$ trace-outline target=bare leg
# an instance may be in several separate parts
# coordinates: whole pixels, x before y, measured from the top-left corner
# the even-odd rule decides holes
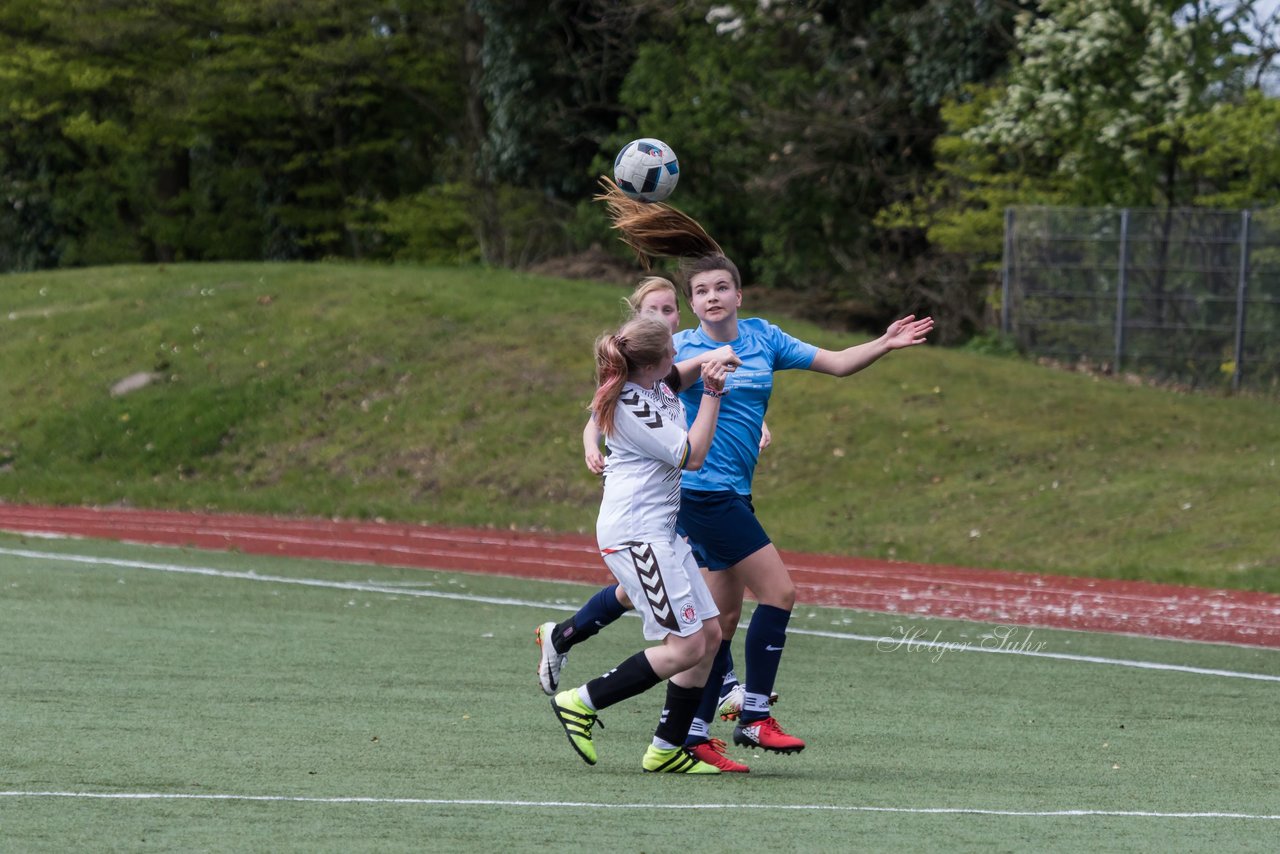
[[[727,572],[737,576],[739,583],[750,590],[759,603],[769,605],[789,612],[794,608],[796,593],[795,586],[775,546],[770,543],[733,566]],[[724,605],[717,599],[717,604],[724,613]],[[741,597],[739,597],[739,613],[741,606]]]
[[[728,640],[733,638],[741,615],[744,587],[741,577],[731,569],[719,571],[711,571],[704,568],[702,571],[704,579],[720,612],[719,621],[724,639]]]

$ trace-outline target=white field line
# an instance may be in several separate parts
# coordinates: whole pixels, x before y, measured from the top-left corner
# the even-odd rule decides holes
[[[493,560],[492,552],[468,551],[456,548],[440,549],[334,538],[317,538],[277,532],[237,532],[208,528],[186,528],[157,525],[146,526],[144,530],[178,535],[235,538],[271,543],[283,543],[307,546],[322,546],[337,550],[354,551],[365,554],[378,551],[401,555],[431,558],[456,558],[478,560]],[[508,557],[513,562],[578,569],[592,564],[586,561],[569,561],[542,556],[521,554]],[[61,532],[49,530],[34,532],[0,528],[9,532],[31,536],[56,534]],[[154,545],[146,540],[131,541],[125,534],[111,538],[143,545]],[[335,556],[335,560],[346,561]]]
[[[521,800],[364,797],[324,797],[198,793],[163,793],[32,791],[0,791],[0,798],[62,798],[135,801],[157,800],[276,802],[320,804],[350,804],[501,807],[609,810],[746,810],[754,812],[763,810],[938,815],[961,815],[1040,818],[1089,818],[1225,819],[1237,820],[1280,821],[1280,814],[1258,814],[1234,812],[1071,809],[1034,811],[1006,810],[960,807],[900,807],[824,804],[713,803],[618,803],[571,801],[525,801]]]
[[[1033,629],[1027,629],[1026,638],[982,638],[977,643],[948,641],[929,641],[910,636],[873,636],[848,633],[788,628],[788,634],[804,635],[836,639],[875,643],[881,651],[903,649],[910,652],[925,651],[937,651],[939,655],[954,652],[968,652],[1015,655],[1037,658],[1128,667],[1138,669],[1181,672],[1198,675],[1217,676],[1280,683],[1280,675],[1263,674],[1131,660],[1115,659],[1077,654],[1044,652],[1037,649],[1018,648],[1027,646]]]
[[[18,549],[0,548],[0,554],[37,559],[126,568],[283,584],[288,584],[394,595],[445,599],[503,605],[537,607],[576,611],[578,606],[559,605],[498,597],[490,597],[441,591],[412,589],[351,581],[339,581],[267,575],[251,572],[220,570],[213,568],[109,558],[85,555],[49,553]]]
[[[1072,614],[1083,611],[1085,601],[1092,612],[1120,620],[1130,613],[1116,607],[1125,602],[1164,606],[1172,611],[1185,606],[1199,609],[1192,615],[1151,612],[1132,615],[1134,624],[1180,627],[1201,622],[1210,613],[1220,626],[1236,629],[1269,629],[1280,608],[1267,604],[1222,602],[1211,594],[1187,599],[1129,593],[1103,593],[1056,586],[1038,579],[1019,602],[969,595],[960,598],[967,611],[976,614],[969,619],[982,619],[977,610],[984,609],[992,622],[1011,609],[1020,609],[1023,616]],[[147,529],[177,534],[243,538],[260,541],[322,546],[365,553],[372,549],[409,556],[447,559],[454,558],[481,560],[492,558],[486,553],[458,549],[459,541],[432,534],[420,535],[425,539],[446,539],[451,547],[442,549],[348,540],[335,536],[331,529],[319,529],[322,536],[314,537],[281,531],[265,531],[257,522],[216,527],[191,524],[151,525]],[[831,576],[903,583],[924,583],[938,579],[893,571],[845,570],[796,564],[791,569]],[[544,546],[496,540],[490,541],[521,550],[507,559],[511,564],[561,567],[579,569],[593,564],[530,554]],[[879,595],[898,596],[904,604],[915,602],[946,606],[958,601],[954,595],[947,593],[935,594],[924,591],[879,591]],[[1019,589],[1008,583],[953,579],[944,582],[947,589],[998,592]],[[867,591],[808,583],[807,588],[820,591],[828,588],[842,594],[863,594]],[[1037,604],[1036,597],[1065,595],[1071,602],[1065,605]],[[944,614],[908,606],[892,613],[948,617]],[[553,550],[564,552],[582,551],[595,555],[592,550],[553,545]],[[48,527],[62,525],[79,530],[64,518]],[[118,540],[147,546],[152,543],[130,540],[127,535]],[[366,526],[371,533],[390,534],[376,526]],[[1250,644],[1231,644],[1222,643],[1256,649]],[[41,536],[35,532],[25,532],[30,536]],[[52,530],[43,535],[57,536]],[[1146,637],[1139,631],[1132,636]]]
[[[1123,602],[1162,604],[1172,608],[1181,605],[1193,605],[1246,619],[1219,619],[1219,625],[1234,628],[1268,628],[1271,620],[1280,612],[1274,607],[1246,603],[1223,606],[1208,598],[1179,602],[1166,597],[1154,597],[1130,594],[1108,594],[1038,586],[1024,597],[1064,595],[1074,600],[1068,605],[1034,605],[1032,612],[1050,614],[1069,613],[1083,608],[1081,601],[1090,600],[1090,611],[1115,618],[1122,617],[1129,612],[1113,607]],[[153,526],[148,529],[176,534],[236,537],[261,541],[323,546],[366,553],[372,550],[422,557],[484,560],[493,557],[487,553],[454,549],[443,550],[390,544],[378,544],[330,538],[315,538],[278,533],[243,533],[226,530]],[[1026,607],[1022,602],[1011,603],[1004,599],[967,596],[960,599],[968,609],[984,608],[992,612],[1002,612],[1014,607]],[[927,581],[927,577],[892,576],[886,573],[852,573],[795,565],[793,569],[850,577],[860,577],[899,581]],[[898,595],[904,603],[919,602],[945,605],[957,601],[953,595],[914,591],[905,596],[883,590],[885,596]],[[522,554],[508,557],[510,563],[565,567],[573,569],[583,568],[583,563]],[[1190,621],[1186,616],[1149,613],[1135,616],[1133,622],[1184,626]],[[997,591],[1018,589],[1009,584],[965,581],[950,581],[945,584],[950,588]],[[42,532],[24,532],[27,536],[51,538],[74,536],[46,531]],[[811,589],[849,593],[848,588],[808,584]],[[145,541],[129,539],[127,535],[119,541],[139,545],[154,545]],[[909,614],[914,612],[904,609],[895,613]],[[1259,612],[1256,618],[1249,614],[1251,610]],[[1203,612],[1194,619],[1203,620]]]
[[[420,597],[576,612],[577,606],[538,601],[431,590],[424,590],[372,583],[265,575],[254,572],[222,570],[214,568],[84,555],[52,553],[22,549],[0,548],[0,554],[42,560],[166,572],[173,573],[384,594],[395,596]],[[790,628],[790,634],[875,643],[881,650],[904,649],[908,651],[936,650],[941,654],[951,652],[996,653],[1074,662],[1280,683],[1280,675],[1274,675],[1073,654],[1046,652],[1028,648],[1026,640],[1006,646],[923,640],[915,636],[902,637],[880,636]]]
[[[181,535],[195,535],[321,546],[362,551],[379,550],[402,554],[429,557],[491,558],[488,553],[464,550],[467,545],[499,545],[525,552],[547,550],[585,554],[585,566],[597,565],[598,554],[593,548],[531,539],[517,541],[498,538],[468,538],[464,541],[431,532],[408,532],[409,539],[442,540],[450,545],[448,549],[414,547],[395,543],[344,539],[340,533],[320,523],[308,525],[291,522],[287,527],[268,529],[258,522],[238,524],[220,521],[218,525],[172,522],[158,524],[132,519],[129,523],[149,530]],[[1280,616],[1280,610],[1269,604],[1229,602],[1211,594],[1190,594],[1188,598],[1128,592],[1116,593],[1062,586],[1036,578],[1025,591],[1027,598],[1046,595],[1064,595],[1076,600],[1088,600],[1095,606],[1104,601],[1112,603],[1129,602],[1177,607],[1189,604],[1201,605],[1211,610],[1256,611],[1265,617]],[[816,566],[797,561],[788,565],[791,570],[833,577],[882,580],[898,583],[940,583],[938,578],[905,568],[861,569],[854,571],[834,567]],[[949,578],[941,582],[951,587],[998,592],[1024,589],[1010,582]],[[584,564],[520,553],[511,557],[519,562],[579,568]],[[57,527],[77,528],[75,522],[62,517],[52,522],[32,512],[33,521],[47,526],[50,533]],[[353,529],[350,533],[368,533],[387,538],[403,534],[371,525]],[[948,597],[912,591],[912,598],[945,601]],[[101,525],[112,521],[87,514],[84,519]],[[1179,622],[1177,618],[1152,613],[1151,619]],[[983,605],[1001,604],[1004,599],[982,600]],[[310,526],[319,536],[310,536],[304,531]],[[819,583],[809,587],[824,588]]]
[[[1122,600],[1152,604],[1161,603],[1170,609],[1186,604],[1201,605],[1200,599],[1179,602],[1163,597],[1152,598],[1136,595],[1087,593],[1039,585],[1029,596],[1062,594],[1075,599],[1070,606],[1038,605],[1020,613],[1024,617],[1045,614],[1075,613],[1084,607],[1079,600],[1092,599],[1091,611],[1122,619],[1128,612],[1104,608],[1099,601]],[[873,608],[866,609],[884,613],[976,621],[999,622],[1011,607],[1022,608],[1023,603],[1011,603],[1002,599],[984,599],[971,596],[962,598],[968,617],[916,608],[907,608],[886,612]],[[251,538],[266,541],[279,541],[305,545],[323,545],[367,551],[367,547],[346,541],[323,538],[317,539],[263,533]],[[428,557],[486,559],[489,555],[477,552],[441,551],[401,546],[378,546],[389,551]],[[1167,616],[1156,613],[1133,615],[1133,624],[1164,624],[1178,627],[1204,620],[1204,612],[1193,616]],[[1114,631],[1110,633],[1141,638],[1155,638],[1192,643],[1212,643],[1256,650],[1258,645],[1225,641],[1210,641],[1145,634],[1139,631],[1132,632]],[[560,566],[574,569],[583,568],[582,563],[518,555],[508,560],[512,563],[542,566]],[[958,601],[952,596],[914,592],[900,598],[905,603],[920,601],[947,605]],[[1280,608],[1245,604],[1222,607],[1209,601],[1209,610],[1233,614],[1257,607],[1266,615],[1280,614]],[[80,534],[25,530],[11,532],[34,538],[57,539],[85,539]],[[1264,616],[1262,623],[1218,618],[1218,625],[1234,628],[1269,628],[1269,623]],[[216,536],[229,536],[231,532],[208,529],[174,529],[158,528],[171,533],[209,534]],[[149,547],[165,547],[150,541],[131,539],[127,535],[113,537],[120,543]],[[1011,589],[1008,585],[956,582],[951,587]],[[395,563],[385,564],[333,557],[336,562],[377,566],[401,566]],[[849,588],[808,584],[809,588],[816,590],[830,589],[842,594],[850,594]],[[888,575],[872,573],[867,578],[888,579]],[[858,606],[844,606],[858,611]],[[847,574],[857,578],[857,572]],[[895,595],[884,591],[885,596]]]

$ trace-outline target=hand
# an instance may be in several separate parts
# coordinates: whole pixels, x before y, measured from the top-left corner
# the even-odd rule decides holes
[[[589,471],[596,475],[601,475],[605,468],[605,460],[600,450],[602,436],[595,422],[594,417],[588,419],[584,426],[582,438],[585,463]]]
[[[762,451],[770,445],[772,441],[772,435],[766,423],[762,422],[761,433],[761,438],[759,444],[759,450]]]
[[[715,392],[723,392],[727,373],[731,369],[721,362],[708,360],[701,365],[701,376],[705,389]]]
[[[731,346],[726,344],[708,354],[707,360],[717,362],[723,365],[730,373],[743,363],[733,350]]]
[[[898,349],[924,343],[927,335],[932,331],[934,323],[930,316],[917,321],[914,315],[909,315],[890,324],[882,338],[888,349]]]

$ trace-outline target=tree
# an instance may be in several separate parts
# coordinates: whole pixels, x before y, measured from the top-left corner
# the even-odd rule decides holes
[[[1023,15],[1016,26],[1017,48],[1005,79],[971,87],[943,104],[946,131],[933,143],[938,169],[921,192],[882,213],[883,225],[924,229],[932,245],[965,263],[972,273],[972,319],[976,321],[984,293],[992,293],[1002,248],[1004,210],[1013,204],[1106,205],[1162,208],[1164,235],[1157,263],[1167,249],[1172,209],[1206,198],[1207,184],[1217,180],[1201,151],[1207,118],[1230,104],[1241,105],[1249,83],[1245,70],[1255,61],[1245,25],[1254,5],[1148,0],[1041,0],[1035,12]],[[1218,176],[1230,156],[1217,156]],[[1246,155],[1247,147],[1235,151],[1237,159]]]
[[[376,204],[435,182],[458,141],[465,68],[461,58],[463,0],[315,0],[231,0],[213,5],[193,0],[44,3],[16,0],[0,8],[0,179],[10,203],[0,214],[0,231],[20,247],[5,260],[7,267],[172,259],[361,257],[380,254]]]
[[[1200,193],[1195,200],[1197,204],[1234,208],[1254,208],[1280,205],[1280,97],[1269,96],[1257,89],[1249,91],[1240,102],[1222,102],[1187,123],[1187,140],[1191,152],[1187,159],[1187,168],[1202,178]]]
[[[136,154],[146,141],[133,131],[128,101],[139,86],[139,67],[145,61],[158,68],[166,61],[163,46],[135,36],[123,11],[109,9],[87,21],[88,3],[46,4],[26,1],[6,4],[0,12],[0,172],[8,202],[0,227],[18,243],[7,259],[9,268],[123,260],[137,257],[143,249],[136,233],[138,217],[125,186],[137,176]]]
[[[272,258],[379,255],[376,204],[417,190],[438,180],[462,126],[464,80],[461,56],[462,8],[445,0],[405,0],[392,4],[367,0],[322,0],[307,3],[230,0],[219,5],[220,18],[193,40],[190,48],[199,59],[196,95],[188,118],[199,168],[192,190],[202,199],[202,218],[211,228],[228,227],[224,209],[230,206],[253,218],[263,256]]]
[[[1185,167],[1187,123],[1219,102],[1241,98],[1247,85],[1243,73],[1250,40],[1242,25],[1255,2],[1201,0],[1041,0],[1041,18],[1023,20],[1017,29],[1018,55],[1003,91],[966,136],[979,144],[1018,155],[1025,173],[1070,177],[1070,201],[1077,203],[1171,207],[1191,201],[1194,178]]]
[[[855,4],[827,2],[767,3],[751,1],[690,6],[674,31],[678,50],[664,44],[643,47],[621,96],[636,117],[625,122],[617,141],[659,127],[681,155],[683,177],[677,202],[704,222],[756,280],[802,292],[816,315],[870,328],[903,309],[938,310],[951,298],[935,281],[943,272],[918,230],[882,226],[878,212],[920,189],[933,166],[932,139],[941,127],[936,106],[946,94],[999,68],[1007,51],[1004,32],[1013,19],[1011,7],[957,0]],[[955,39],[957,28],[972,38]]]

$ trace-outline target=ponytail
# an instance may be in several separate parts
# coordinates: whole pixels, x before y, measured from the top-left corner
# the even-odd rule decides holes
[[[664,321],[649,315],[643,315],[631,319],[615,333],[602,335],[595,343],[596,377],[597,388],[590,407],[595,423],[605,436],[612,434],[615,424],[614,416],[618,399],[628,379],[634,371],[660,363],[669,353],[671,338],[670,329]]]
[[[630,372],[628,362],[617,334],[606,334],[597,339],[595,347],[597,389],[590,406],[596,424],[603,434],[607,436],[613,433],[615,407]]]

